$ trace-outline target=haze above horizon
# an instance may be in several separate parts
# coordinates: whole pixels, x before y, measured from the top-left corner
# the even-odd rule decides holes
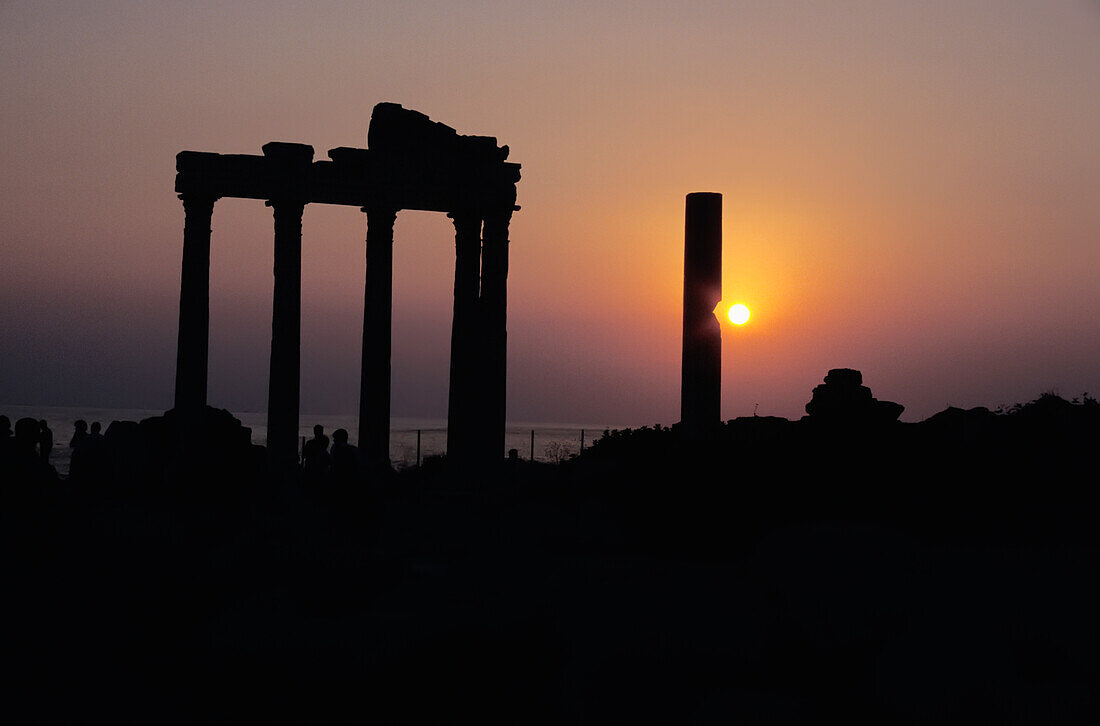
[[[876,397],[906,405],[903,420],[920,420],[945,407],[1012,404],[1053,388],[1067,397],[1100,388],[1100,137],[1099,133],[1100,7],[1093,2],[1003,3],[635,3],[628,9],[565,3],[512,6],[478,3],[269,4],[7,3],[0,7],[0,372],[0,402],[161,409],[172,405],[183,213],[173,190],[175,153],[183,149],[254,154],[271,139],[312,144],[320,159],[334,146],[364,146],[373,104],[392,100],[469,134],[495,135],[524,169],[511,236],[509,292],[509,420],[673,422],[678,418],[684,195],[713,190],[724,194],[723,297],[752,309],[748,325],[723,324],[723,419],[752,414],[798,417],[828,368],[858,368]],[[233,410],[262,410],[266,402],[271,313],[272,213],[259,202],[225,199],[216,206],[212,223],[210,403]],[[357,210],[311,205],[303,226],[302,411],[353,412],[357,404],[363,299],[365,221]],[[454,257],[453,228],[444,216],[406,211],[397,217],[394,254],[393,416],[445,416]]]

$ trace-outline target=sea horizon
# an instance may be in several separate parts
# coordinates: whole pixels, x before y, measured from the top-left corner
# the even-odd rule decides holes
[[[591,424],[568,422],[508,421],[505,432],[505,450],[516,449],[520,458],[546,462],[557,461],[580,452],[582,444],[586,446],[607,431],[655,424]],[[85,420],[89,425],[97,421],[101,423],[105,432],[113,421],[137,421],[165,414],[163,410],[140,408],[122,408],[87,406],[54,406],[19,404],[0,404],[0,415],[8,416],[13,427],[18,419],[27,417],[46,421],[53,432],[54,440],[50,461],[62,476],[67,476],[69,467],[69,444],[76,420]],[[403,468],[417,464],[417,440],[419,435],[419,460],[446,453],[447,418],[443,417],[391,417],[390,458],[394,467]],[[334,430],[347,429],[350,444],[358,445],[358,416],[354,414],[302,413],[299,417],[299,440],[313,437],[313,426],[321,424],[330,439]],[[252,443],[262,445],[266,443],[266,411],[229,411],[245,427],[250,428]],[[535,438],[533,452],[531,442],[532,430]]]

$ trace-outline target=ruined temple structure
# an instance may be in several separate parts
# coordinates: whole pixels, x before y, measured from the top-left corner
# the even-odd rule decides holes
[[[175,397],[176,410],[186,419],[200,420],[207,396],[211,216],[215,202],[223,197],[260,199],[272,208],[274,220],[274,290],[268,412],[268,452],[274,465],[288,471],[297,461],[300,366],[301,236],[304,205],[317,203],[358,206],[367,216],[365,300],[359,420],[359,444],[370,466],[389,465],[392,264],[393,228],[397,212],[406,209],[444,212],[454,221],[456,256],[448,418],[448,454],[455,460],[481,464],[504,456],[508,228],[515,204],[521,165],[507,162],[508,149],[491,137],[458,135],[454,129],[393,103],[379,103],[372,112],[366,149],[341,147],[328,151],[329,160],[315,160],[312,146],[274,141],[263,145],[261,156],[182,151],[177,156],[176,190],[184,205],[185,219]]]
[[[722,194],[710,192],[696,192],[687,195],[685,209],[685,233],[681,411],[681,424],[686,432],[693,434],[717,426],[720,422],[721,372],[721,328],[714,312],[722,296]]]

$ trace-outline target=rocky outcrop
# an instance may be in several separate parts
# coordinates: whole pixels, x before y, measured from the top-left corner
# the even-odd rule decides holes
[[[903,405],[888,401],[881,401],[873,397],[870,389],[862,384],[862,373],[854,369],[840,368],[830,370],[824,379],[824,383],[813,388],[811,401],[806,404],[805,408],[810,420],[825,422],[842,422],[868,424],[882,424],[896,421],[904,409]]]

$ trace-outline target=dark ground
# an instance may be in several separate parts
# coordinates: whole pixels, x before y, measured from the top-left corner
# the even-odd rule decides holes
[[[1100,713],[1100,617],[1097,458],[1100,424],[1099,407],[1046,397],[1009,413],[947,411],[919,425],[739,419],[694,442],[667,428],[609,433],[581,457],[558,466],[518,464],[487,476],[462,476],[440,461],[353,487],[306,486],[211,472],[81,486],[8,480],[2,517],[4,691],[0,715],[3,722],[340,722],[441,724],[1018,723],[1096,723]]]

